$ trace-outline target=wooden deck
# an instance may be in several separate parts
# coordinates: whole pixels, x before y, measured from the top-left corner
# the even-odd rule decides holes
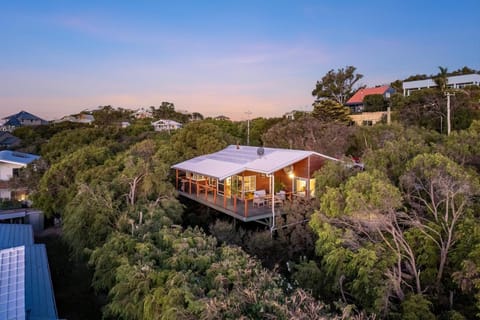
[[[258,221],[269,221],[269,225],[271,222],[271,218],[273,217],[272,206],[267,203],[261,206],[254,206],[253,200],[245,200],[230,198],[226,198],[221,195],[210,193],[205,194],[205,192],[197,194],[197,193],[191,193],[182,191],[178,191],[179,195],[188,198],[211,208],[245,222]],[[278,203],[274,205],[275,216],[279,216],[284,213],[282,206]]]

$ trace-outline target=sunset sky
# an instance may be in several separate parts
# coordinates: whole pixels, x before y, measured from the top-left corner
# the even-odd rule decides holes
[[[466,66],[480,70],[480,29],[479,24],[480,0],[440,1],[429,0],[421,1],[273,1],[63,1],[1,1],[0,10],[0,118],[24,109],[48,120],[104,105],[136,109],[140,107],[157,106],[163,101],[173,102],[177,109],[202,113],[206,116],[227,115],[236,120],[245,119],[248,109],[254,116],[279,116],[293,109],[305,109],[314,101],[311,92],[315,84],[328,70],[353,65],[364,75],[363,85],[379,85],[419,73],[434,74],[441,65],[453,70]]]

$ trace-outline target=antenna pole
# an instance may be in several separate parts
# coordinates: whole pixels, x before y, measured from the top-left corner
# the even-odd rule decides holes
[[[249,142],[250,130],[250,115],[253,113],[250,111],[246,111],[245,114],[247,114],[247,146],[249,146],[250,140]]]

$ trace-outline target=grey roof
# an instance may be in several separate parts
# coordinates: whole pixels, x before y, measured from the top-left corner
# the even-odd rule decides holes
[[[28,112],[22,110],[19,113],[8,116],[2,119],[8,119],[29,120],[34,120],[39,121],[46,122],[48,121],[44,120],[43,119]]]
[[[0,131],[0,146],[4,146],[8,147],[12,146],[17,145],[22,141],[17,137],[8,132],[4,131]]]
[[[0,162],[13,163],[11,164],[27,165],[35,160],[39,159],[41,157],[40,156],[32,154],[18,152],[7,150],[2,150],[4,151],[0,151]]]
[[[0,249],[15,247],[24,245],[28,246],[34,244],[33,230],[31,225],[13,224],[0,224]]]
[[[246,170],[268,174],[272,173],[295,163],[312,155],[320,156],[326,159],[338,161],[337,159],[312,151],[286,149],[272,148],[263,148],[263,154],[258,154],[259,147],[239,146],[231,145],[224,149],[214,153],[197,157],[174,165],[173,164],[172,168],[195,173],[223,180],[228,177],[237,174]]]
[[[0,289],[3,288],[0,294],[0,319],[25,319],[25,316],[21,317],[3,317],[6,313],[2,314],[2,308],[6,307],[10,312],[14,311],[21,315],[19,308],[22,302],[22,294],[24,303],[23,307],[24,313],[28,319],[35,320],[50,320],[57,319],[57,313],[45,245],[41,244],[34,244],[32,226],[30,225],[6,224],[0,224],[0,250],[1,254],[11,255],[9,259],[5,258],[0,259]],[[23,268],[24,270],[23,281],[17,281],[19,277],[13,278],[15,272],[19,272]],[[2,306],[2,297],[7,296],[12,297],[12,299],[7,299],[8,303]],[[20,257],[18,252],[24,250],[23,258]],[[2,286],[6,282],[10,284],[6,287]],[[7,273],[3,270],[12,270]]]

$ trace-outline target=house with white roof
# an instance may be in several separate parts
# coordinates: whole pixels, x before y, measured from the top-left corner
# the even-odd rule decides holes
[[[460,75],[447,77],[447,87],[455,89],[461,89],[467,86],[474,85],[480,86],[480,74],[466,74],[464,75]],[[403,81],[403,92],[404,96],[410,96],[411,93],[415,91],[428,88],[432,88],[437,86],[433,78],[428,78],[430,79],[411,81]]]
[[[167,131],[174,130],[182,128],[182,124],[178,122],[171,120],[165,119],[161,119],[154,122],[152,122],[152,127],[153,125],[155,131]]]
[[[32,162],[40,158],[40,156],[31,154],[7,150],[2,150],[0,153],[0,199],[12,199],[12,191],[14,191],[10,184],[8,183],[13,176],[16,175],[18,170],[25,167]],[[25,200],[26,193],[22,191],[16,196],[17,200]]]
[[[314,195],[315,189],[315,180],[312,175],[324,165],[325,161],[338,161],[337,159],[312,151],[232,145],[215,153],[204,155],[178,163],[172,166],[176,173],[176,186],[180,195],[193,200],[245,222],[254,221],[263,223],[275,229],[275,218],[283,214],[283,205],[286,201],[298,199],[307,199]]]

